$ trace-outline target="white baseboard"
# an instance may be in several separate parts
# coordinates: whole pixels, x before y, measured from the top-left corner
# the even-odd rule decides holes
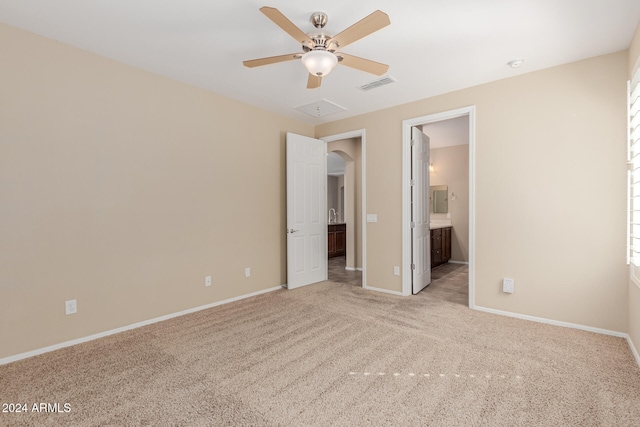
[[[447,262],[454,264],[459,264],[468,265],[469,263],[470,262],[462,261],[450,260]]]
[[[363,289],[379,292],[386,293],[399,296],[403,296],[403,294],[401,292],[395,291],[379,288],[364,286]]]
[[[118,333],[148,325],[199,311],[211,308],[255,296],[266,293],[282,289],[283,285],[236,297],[185,310],[162,316],[144,321],[77,339],[68,341],[12,356],[7,357],[0,359],[0,365],[2,365],[23,359],[46,353],[52,351],[97,339]]]
[[[640,355],[629,335],[625,333],[598,328],[590,327],[582,325],[565,322],[557,321],[549,319],[498,310],[478,306],[470,308],[480,311],[511,317],[559,326],[582,330],[607,335],[614,336],[626,339],[639,367],[640,365]]]
[[[627,336],[627,340],[633,354],[639,366],[640,366],[640,354],[636,348],[630,336],[628,334]]]
[[[197,307],[166,315],[118,328],[81,338],[72,340],[0,359],[0,365],[6,364],[63,348],[90,341],[111,335],[133,329],[192,313],[248,298],[282,289],[283,285],[228,299]],[[472,309],[485,312],[549,324],[583,330],[608,335],[626,338],[632,352],[639,366],[640,366],[640,355],[629,335],[624,333],[565,322],[563,322],[542,318],[476,306]],[[400,292],[385,289],[366,286],[365,285],[364,289],[400,296],[404,295]]]
[[[346,267],[345,266],[345,270],[350,271],[363,271],[363,269],[362,268]]]
[[[483,307],[475,306],[473,309],[480,311],[511,317],[543,323],[587,331],[624,338],[629,337],[626,333],[597,328],[576,324],[532,316],[526,315]]]

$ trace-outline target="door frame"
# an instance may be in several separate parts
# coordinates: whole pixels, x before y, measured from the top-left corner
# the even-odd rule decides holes
[[[343,139],[360,138],[361,144],[361,212],[361,228],[362,232],[360,237],[362,249],[362,287],[368,290],[366,278],[366,258],[367,249],[366,251],[366,166],[366,130],[363,129],[356,130],[347,132],[318,138],[326,143]]]
[[[442,112],[405,120],[402,123],[403,180],[402,185],[402,296],[412,295],[411,270],[411,208],[410,204],[411,198],[411,127],[466,116],[469,120],[469,286],[469,308],[475,308],[475,148],[476,144],[475,137],[475,105]]]

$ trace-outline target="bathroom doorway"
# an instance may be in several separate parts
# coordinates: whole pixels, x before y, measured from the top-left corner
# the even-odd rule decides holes
[[[468,281],[465,292],[469,307],[474,308],[474,223],[475,201],[474,186],[475,178],[474,169],[475,147],[475,108],[472,106],[459,109],[403,121],[403,295],[410,295],[412,287],[411,278],[411,237],[410,194],[411,186],[410,171],[411,127],[418,127],[431,138],[430,156],[430,187],[427,191],[433,208],[433,197],[443,196],[447,209],[431,211],[432,244],[444,241],[442,237],[435,236],[434,230],[449,228],[450,240],[450,257],[435,266],[432,262],[432,278],[445,270],[447,265],[457,271],[456,265],[462,266]],[[432,246],[437,250],[440,246],[436,244]],[[446,246],[443,242],[442,249]],[[444,236],[444,232],[439,235]]]

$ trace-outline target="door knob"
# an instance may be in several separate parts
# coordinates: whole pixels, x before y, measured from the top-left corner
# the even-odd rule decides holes
[[[300,230],[291,229],[287,229],[287,233],[294,233],[300,231]]]

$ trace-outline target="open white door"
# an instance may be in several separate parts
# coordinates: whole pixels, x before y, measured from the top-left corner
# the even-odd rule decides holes
[[[327,233],[326,188],[327,177],[326,170],[326,143],[323,141],[287,132],[286,139],[287,214],[287,288],[291,289],[321,281],[327,280]]]
[[[412,127],[411,161],[412,165],[411,182],[411,209],[412,217],[411,221],[412,235],[412,293],[416,294],[430,284],[431,280],[430,239],[430,217],[429,194],[430,189],[429,174],[429,158],[430,142],[429,137],[416,127]]]

